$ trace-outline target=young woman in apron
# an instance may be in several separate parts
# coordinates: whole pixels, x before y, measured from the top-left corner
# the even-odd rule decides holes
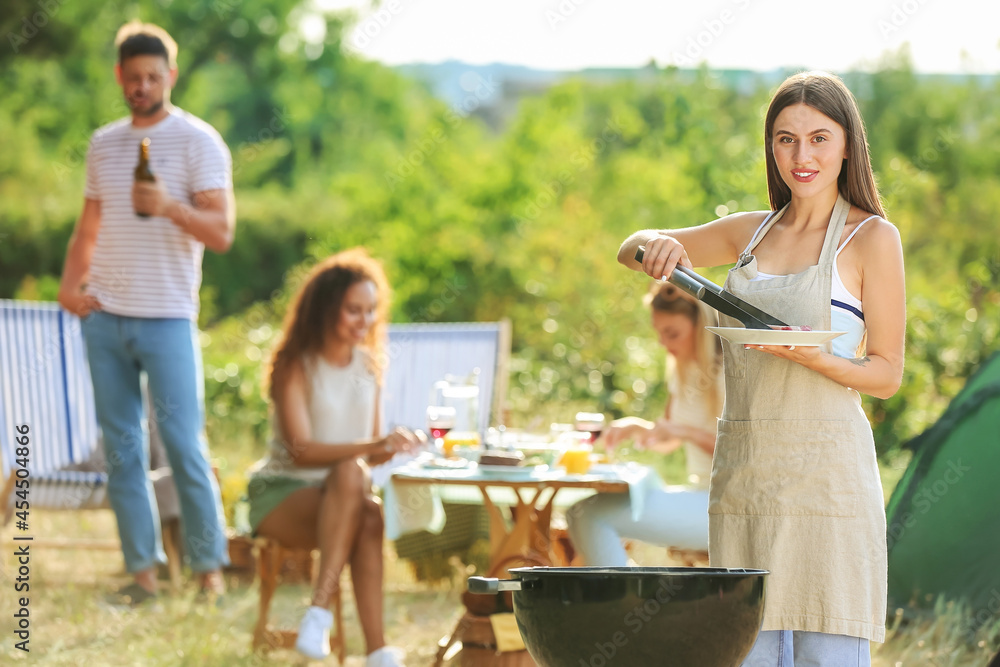
[[[670,275],[677,263],[692,267],[734,264],[724,286],[735,295],[791,324],[848,333],[821,347],[724,344],[726,396],[714,458],[709,503],[711,565],[770,569],[762,633],[743,665],[777,667],[812,665],[850,667],[870,665],[869,641],[884,641],[887,573],[884,504],[870,426],[862,409],[859,392],[886,399],[897,391],[902,377],[905,319],[903,256],[898,230],[886,221],[873,176],[863,124],[854,98],[839,77],[811,71],[792,76],[781,85],[771,101],[765,120],[765,150],[771,211],[734,214],[698,227],[669,231],[643,230],[627,238],[619,253],[619,262],[657,278]],[[641,267],[633,258],[639,245],[647,247]],[[722,326],[742,326],[723,316]]]

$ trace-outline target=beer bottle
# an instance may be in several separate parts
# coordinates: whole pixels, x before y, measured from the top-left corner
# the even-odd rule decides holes
[[[149,151],[150,139],[147,137],[140,142],[139,153],[139,161],[134,173],[134,178],[136,182],[155,182],[155,178],[149,167]],[[135,213],[140,217],[150,217],[147,213],[137,212]]]

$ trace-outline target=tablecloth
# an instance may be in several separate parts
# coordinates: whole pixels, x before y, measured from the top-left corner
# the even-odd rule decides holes
[[[505,481],[504,477],[495,473],[483,474],[474,466],[462,469],[442,469],[425,467],[429,459],[419,458],[394,470],[393,474],[403,473],[408,476],[427,479],[427,484],[421,484],[408,480],[401,483],[390,476],[383,488],[383,498],[385,521],[385,535],[391,541],[406,533],[422,530],[437,534],[443,529],[445,517],[441,501],[441,493],[438,485],[441,480],[458,479],[473,481]],[[554,481],[567,480],[595,482],[613,480],[623,480],[628,484],[632,518],[638,521],[642,515],[647,494],[652,488],[661,488],[662,482],[651,468],[633,463],[611,466],[602,466],[585,475],[568,475],[560,468],[537,473],[528,478],[522,477],[523,473],[509,481]]]

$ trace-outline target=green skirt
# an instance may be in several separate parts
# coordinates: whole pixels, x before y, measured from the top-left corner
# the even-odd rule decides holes
[[[302,480],[298,478],[281,476],[262,476],[253,478],[249,481],[247,494],[249,503],[249,515],[248,519],[253,536],[256,536],[257,528],[263,519],[289,496],[297,490],[304,488],[321,486],[322,482]]]

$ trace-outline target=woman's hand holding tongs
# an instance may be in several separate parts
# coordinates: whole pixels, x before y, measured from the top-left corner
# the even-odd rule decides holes
[[[657,280],[664,280],[668,278],[678,264],[690,268],[694,268],[683,245],[674,238],[667,235],[658,235],[646,241],[642,264],[642,268],[645,273]]]

